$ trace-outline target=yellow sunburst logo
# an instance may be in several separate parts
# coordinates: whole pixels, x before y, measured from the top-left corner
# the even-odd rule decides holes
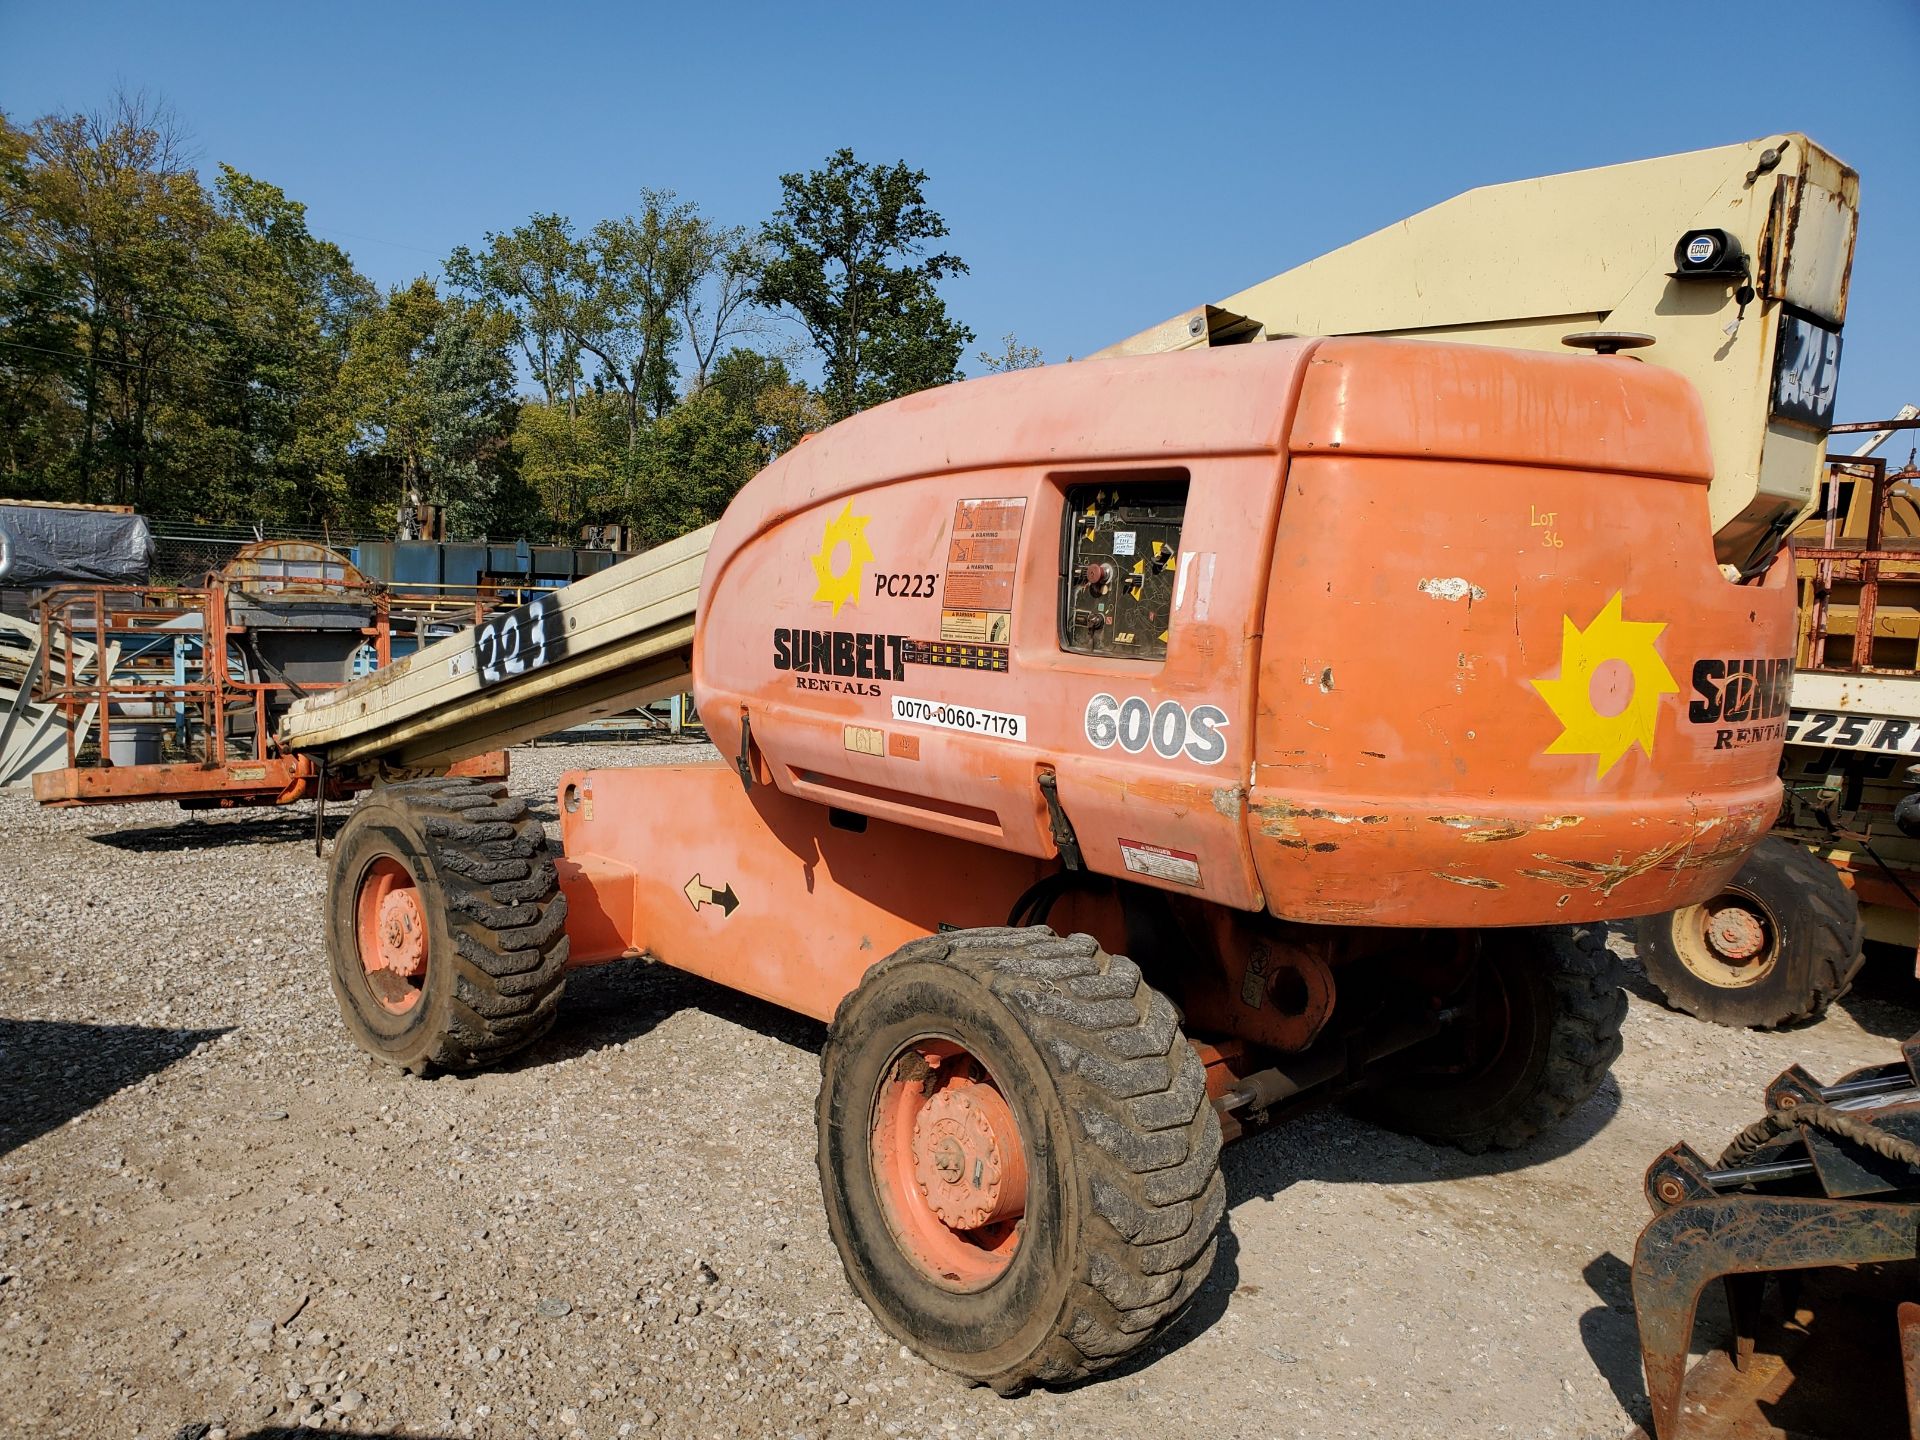
[[[850,500],[839,516],[826,524],[819,552],[809,558],[818,582],[812,598],[819,602],[830,603],[836,616],[843,605],[856,602],[864,576],[864,566],[876,558],[865,538],[864,531],[870,517],[854,515]],[[838,550],[843,544],[847,549],[843,568],[835,568]]]
[[[1531,681],[1563,727],[1562,733],[1544,753],[1598,756],[1598,777],[1603,777],[1635,744],[1651,759],[1660,698],[1679,689],[1654,644],[1665,623],[1626,621],[1622,615],[1622,594],[1617,591],[1584,631],[1564,616],[1559,677]],[[1602,713],[1595,701],[1595,676],[1610,662],[1620,662],[1630,677],[1625,704],[1616,713]]]

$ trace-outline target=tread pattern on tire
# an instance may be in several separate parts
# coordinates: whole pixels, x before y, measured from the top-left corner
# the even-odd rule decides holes
[[[522,798],[509,796],[503,783],[441,777],[389,786],[388,794],[415,816],[442,884],[454,954],[432,956],[430,963],[450,963],[455,981],[445,1026],[417,1068],[473,1069],[494,1062],[536,1041],[552,1027],[562,997],[569,946],[565,929],[566,903],[542,825]]]
[[[1621,1029],[1627,1010],[1623,965],[1608,947],[1604,928],[1580,926],[1504,931],[1489,943],[1537,947],[1541,955],[1528,961],[1545,967],[1553,998],[1545,1062],[1524,1090],[1487,1101],[1475,1100],[1471,1079],[1456,1087],[1417,1074],[1360,1092],[1353,1104],[1357,1112],[1386,1127],[1471,1154],[1519,1147],[1559,1125],[1595,1093],[1622,1049]]]
[[[1779,874],[1801,899],[1792,922],[1809,928],[1812,966],[1809,996],[1796,1004],[1784,998],[1774,1012],[1754,1015],[1743,1022],[1750,1028],[1773,1029],[1817,1018],[1849,991],[1865,961],[1864,921],[1859,904],[1833,865],[1805,847],[1781,836],[1764,838],[1754,857],[1776,856]],[[1668,993],[1647,962],[1645,939],[1639,945],[1643,967],[1665,1003],[1674,1009],[1720,1023],[1730,1023],[1705,1014],[1682,993]],[[1679,923],[1662,914],[1642,920],[1639,935],[1646,937],[1648,925]]]
[[[1623,1048],[1621,1030],[1628,1008],[1624,965],[1608,946],[1605,928],[1581,926],[1546,932],[1555,962],[1550,979],[1556,998],[1547,1065],[1538,1085],[1511,1116],[1451,1142],[1469,1153],[1515,1148],[1558,1126],[1595,1093]]]
[[[1001,998],[1054,1069],[1068,1113],[1082,1134],[1078,1157],[1091,1208],[1082,1270],[1056,1327],[1022,1371],[990,1381],[1001,1393],[1014,1393],[1034,1380],[1057,1384],[1090,1376],[1137,1348],[1182,1310],[1212,1269],[1225,1202],[1219,1120],[1207,1096],[1204,1066],[1186,1040],[1171,1002],[1147,984],[1130,958],[1107,955],[1089,935],[1058,936],[1046,927],[963,930],[912,942],[868,972],[868,978],[907,962],[944,962],[966,972]]]

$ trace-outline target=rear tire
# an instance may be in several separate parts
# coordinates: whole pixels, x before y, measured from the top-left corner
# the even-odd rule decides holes
[[[327,940],[332,985],[350,1036],[367,1053],[417,1074],[436,1068],[470,1069],[499,1060],[540,1038],[553,1024],[562,995],[567,957],[566,908],[543,829],[520,799],[508,797],[502,784],[460,779],[431,779],[380,787],[361,800],[334,843],[329,888]]]
[[[840,1006],[822,1055],[818,1157],[829,1228],[852,1286],[888,1331],[943,1368],[1011,1395],[1038,1381],[1061,1384],[1091,1375],[1138,1348],[1185,1307],[1212,1267],[1226,1195],[1217,1162],[1222,1138],[1201,1062],[1185,1040],[1172,1007],[1125,957],[1109,957],[1088,935],[1061,937],[1037,927],[952,932],[911,943],[874,968]],[[1003,1204],[1001,1226],[926,1235],[940,1183],[900,1177],[887,1119],[904,1085],[909,1102],[946,1093],[961,1066],[972,1066],[1012,1115],[998,1145],[954,1155],[948,1173],[980,1183],[976,1152],[1008,1175],[1007,1152],[1016,1146],[1023,1157],[1024,1203]],[[937,1162],[937,1133],[912,1128],[916,1163]]]
[[[1469,1039],[1468,1050],[1480,1058],[1465,1070],[1404,1072],[1361,1091],[1351,1108],[1387,1128],[1473,1153],[1518,1147],[1559,1125],[1596,1092],[1622,1047],[1620,1031],[1627,1007],[1620,964],[1607,947],[1605,933],[1597,928],[1554,927],[1535,929],[1490,931],[1481,935],[1475,982],[1478,1032]]]
[[[1792,841],[1774,836],[1758,844],[1724,892],[1706,903],[1640,919],[1636,936],[1637,951],[1648,978],[1670,1007],[1723,1026],[1769,1029],[1816,1018],[1847,991],[1864,960],[1864,932],[1858,902],[1832,865]]]

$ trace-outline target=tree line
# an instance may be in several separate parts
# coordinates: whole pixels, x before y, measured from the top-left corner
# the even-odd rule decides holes
[[[715,518],[744,481],[805,434],[878,402],[956,379],[972,332],[949,314],[938,286],[967,266],[937,246],[949,229],[925,198],[926,174],[903,163],[866,164],[842,148],[811,172],[782,175],[779,207],[758,226],[725,225],[669,191],[641,190],[632,212],[584,226],[552,213],[455,249],[438,271],[384,292],[356,269],[346,251],[309,229],[305,207],[278,187],[221,163],[209,182],[195,167],[179,124],[162,108],[125,96],[101,114],[51,114],[22,127],[0,110],[0,497],[132,505],[155,520],[257,524],[265,530],[393,532],[401,512],[439,506],[451,535],[571,540],[583,525],[621,524],[637,544],[657,543]],[[976,356],[989,371],[1039,364],[1039,353],[1007,336],[1002,351]],[[810,350],[821,380],[809,385],[795,373]]]

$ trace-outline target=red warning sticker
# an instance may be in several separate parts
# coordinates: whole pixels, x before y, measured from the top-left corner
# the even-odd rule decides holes
[[[1201,871],[1197,855],[1192,853],[1120,837],[1118,841],[1126,867],[1130,872],[1192,887],[1199,887],[1202,883]]]

